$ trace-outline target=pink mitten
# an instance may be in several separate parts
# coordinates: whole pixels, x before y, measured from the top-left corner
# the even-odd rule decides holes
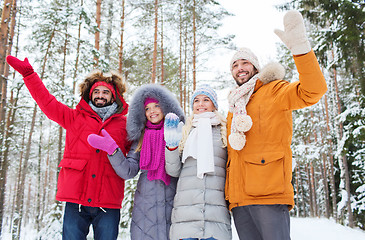
[[[17,71],[24,77],[28,76],[34,72],[33,68],[30,64],[27,58],[24,59],[24,61],[22,61],[17,58],[10,55],[6,57],[6,59],[7,63],[11,66]]]
[[[108,133],[107,131],[103,129],[101,132],[102,134],[102,136],[100,136],[96,134],[90,134],[87,139],[88,143],[93,147],[97,149],[100,149],[108,153],[108,155],[112,155],[114,151],[118,148],[118,146],[114,140]]]

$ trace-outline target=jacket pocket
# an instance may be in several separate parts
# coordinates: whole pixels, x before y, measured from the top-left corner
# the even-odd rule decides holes
[[[59,176],[58,185],[57,196],[61,198],[65,198],[80,199],[83,192],[83,182],[86,178],[84,169],[87,163],[87,160],[78,160],[65,158],[60,161],[59,167],[61,167]]]
[[[284,152],[277,152],[275,153],[267,153],[260,155],[251,155],[245,158],[245,189],[247,194],[253,196],[262,196],[274,194],[279,194],[284,192]]]
[[[124,188],[125,180],[118,176],[110,164],[105,164],[103,178],[102,177],[101,189],[99,197],[99,202],[102,203],[117,205],[121,206],[122,201],[124,197]]]

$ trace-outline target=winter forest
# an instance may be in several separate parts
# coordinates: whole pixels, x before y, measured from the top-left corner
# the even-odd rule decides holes
[[[198,74],[206,70],[204,64],[216,48],[237,49],[233,43],[234,35],[219,37],[217,33],[223,19],[231,14],[222,7],[219,0],[19,0],[1,0],[1,20],[0,69],[1,73],[0,156],[0,236],[10,236],[14,239],[30,239],[27,230],[38,239],[60,239],[62,228],[63,203],[55,201],[57,186],[58,166],[63,154],[65,131],[42,113],[24,85],[22,77],[6,64],[5,57],[11,55],[28,59],[49,90],[59,101],[73,108],[79,101],[78,85],[90,71],[96,68],[106,71],[116,70],[122,73],[128,85],[127,102],[137,87],[147,83],[163,84],[175,93],[187,115],[189,115],[189,96],[199,83]],[[301,217],[328,217],[346,226],[365,229],[365,11],[364,0],[336,0],[328,1],[306,0],[293,0],[276,7],[281,11],[296,9],[300,11],[305,19],[311,44],[319,60],[328,85],[328,91],[317,105],[293,112],[293,183],[296,205],[290,215]],[[127,181],[120,225],[120,236],[128,236],[136,178]],[[299,79],[290,53],[284,45],[277,46],[277,60],[287,69],[285,79],[289,81]],[[233,86],[232,75],[228,72],[215,76],[214,87],[218,90]]]

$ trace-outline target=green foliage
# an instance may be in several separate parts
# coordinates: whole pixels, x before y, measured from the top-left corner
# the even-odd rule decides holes
[[[334,172],[335,192],[330,191],[330,199],[335,198],[338,205],[333,207],[341,211],[347,199],[336,191],[345,191],[345,174],[349,175],[351,202],[355,224],[363,229],[365,224],[363,214],[365,207],[365,196],[363,192],[365,188],[365,166],[364,162],[365,156],[364,152],[365,144],[365,124],[364,120],[365,88],[364,68],[365,56],[364,40],[365,26],[365,14],[363,1],[335,0],[320,1],[316,0],[292,0],[291,2],[278,8],[285,9],[298,9],[307,21],[308,34],[311,40],[312,45],[322,67],[328,86],[326,108],[323,103],[307,109],[297,111],[294,115],[293,153],[299,160],[300,166],[303,170],[303,164],[310,162],[316,167],[318,182],[325,183],[327,179],[323,179],[323,171],[329,172],[329,156],[334,157]],[[346,210],[339,213],[339,221],[345,222],[349,219],[343,214]],[[304,192],[300,192],[299,204],[307,198]],[[322,206],[321,201],[322,192],[317,196],[316,203]],[[344,172],[343,159],[347,160],[348,172]],[[321,161],[326,162],[327,169],[321,169]],[[282,54],[281,58],[284,63],[289,63],[288,59]],[[309,111],[313,111],[313,115],[308,115]]]
[[[365,23],[365,13],[364,9],[365,5],[362,0],[328,0],[324,1],[310,0],[294,0],[282,7],[284,9],[293,7],[300,10],[304,16],[313,24],[321,28],[321,31],[316,32],[316,38],[319,43],[318,52],[317,54],[321,63],[326,64],[331,61],[328,52],[335,51],[337,57],[332,64],[339,67],[343,66],[346,71],[354,78],[359,81],[362,93],[365,97]]]

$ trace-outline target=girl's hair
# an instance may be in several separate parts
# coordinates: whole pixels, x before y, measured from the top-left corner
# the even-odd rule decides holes
[[[193,118],[194,118],[194,114],[188,118],[185,124],[182,129],[182,138],[179,144],[179,151],[182,152],[184,148],[184,146],[191,130],[192,126]],[[227,139],[226,118],[220,113],[216,110],[213,112],[216,114],[220,121],[220,131],[223,144],[222,148],[223,147],[227,147]]]
[[[135,151],[136,152],[140,152],[142,147],[144,134],[145,130],[145,129],[144,127],[141,133],[141,135],[139,139],[137,147]]]

